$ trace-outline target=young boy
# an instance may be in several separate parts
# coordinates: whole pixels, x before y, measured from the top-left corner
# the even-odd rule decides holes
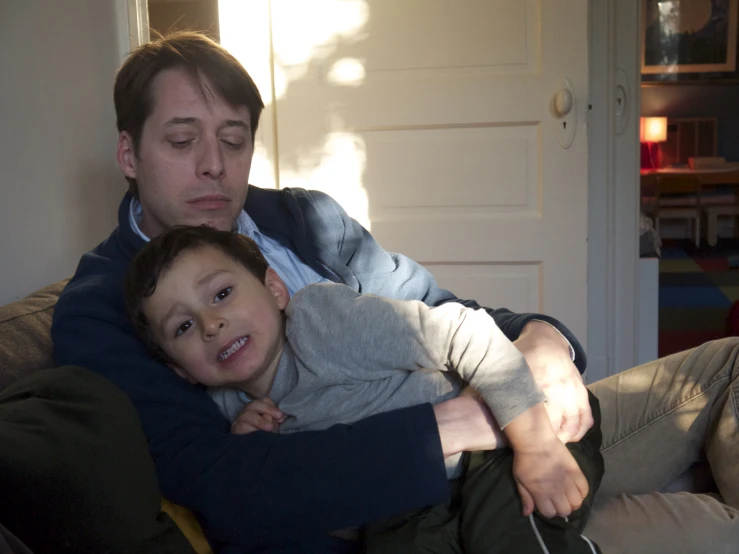
[[[306,286],[291,298],[284,284],[268,264],[255,244],[245,236],[204,227],[178,227],[153,239],[136,257],[126,277],[126,298],[134,327],[153,352],[189,382],[206,386],[226,417],[234,423],[249,413],[250,400],[270,398],[283,414],[276,422],[281,433],[323,429],[339,423],[349,424],[376,413],[426,402],[437,403],[456,396],[469,383],[490,408],[511,447],[446,460],[453,496],[448,504],[397,517],[369,529],[364,545],[368,552],[596,552],[598,548],[580,534],[603,472],[597,399],[590,397],[596,423],[581,442],[565,446],[558,440],[547,415],[543,396],[535,384],[523,357],[483,309],[476,311],[451,302],[433,309],[420,302],[395,300],[360,294],[343,285],[329,283]]]

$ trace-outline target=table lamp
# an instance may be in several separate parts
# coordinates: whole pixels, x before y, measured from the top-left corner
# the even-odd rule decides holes
[[[640,117],[640,142],[642,143],[641,156],[641,169],[656,169],[660,167],[660,158],[659,143],[667,140],[667,117]]]

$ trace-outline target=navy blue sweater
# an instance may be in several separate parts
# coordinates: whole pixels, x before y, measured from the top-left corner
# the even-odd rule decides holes
[[[129,226],[130,195],[125,195],[119,210],[119,225],[107,239],[82,257],[75,275],[62,294],[55,309],[52,330],[56,364],[85,366],[110,379],[128,394],[137,409],[158,471],[163,494],[175,503],[189,507],[198,514],[210,539],[229,546],[228,552],[244,552],[303,544],[301,551],[328,551],[327,531],[357,525],[445,500],[448,492],[439,436],[432,408],[428,404],[375,416],[349,426],[339,425],[325,431],[283,435],[259,432],[243,436],[229,434],[230,426],[201,387],[191,384],[151,358],[133,332],[124,309],[123,282],[128,264],[145,243]],[[366,230],[348,216],[334,200],[322,193],[297,189],[269,190],[250,187],[245,208],[261,231],[293,249],[306,263],[331,280],[342,282],[356,290],[403,299],[419,299],[431,305],[460,300],[438,286],[429,272],[408,258],[384,251]],[[575,347],[578,368],[583,371],[586,357],[577,341],[563,325],[543,315],[517,314],[502,309],[489,311],[505,334],[513,340],[533,317],[553,323]],[[460,301],[469,306],[478,306],[472,301]]]

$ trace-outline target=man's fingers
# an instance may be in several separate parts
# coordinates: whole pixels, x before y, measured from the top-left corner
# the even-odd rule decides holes
[[[535,505],[534,501],[532,497],[529,493],[521,484],[517,482],[517,488],[523,504],[523,509],[522,513],[524,517],[528,517],[534,511]]]
[[[580,412],[580,421],[578,433],[573,437],[572,441],[576,442],[580,441],[591,428],[594,424],[594,419],[592,413],[592,409],[588,403]]]
[[[573,413],[567,413],[563,415],[562,427],[558,431],[558,436],[563,443],[579,440],[574,438],[580,431],[580,412],[578,411]]]
[[[551,424],[553,429],[557,432],[561,429],[562,425],[563,412],[559,404],[548,401],[545,405]]]

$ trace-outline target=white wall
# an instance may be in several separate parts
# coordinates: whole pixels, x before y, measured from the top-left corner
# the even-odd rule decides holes
[[[1,0],[0,5],[0,305],[9,302],[73,273],[81,254],[105,238],[116,225],[118,203],[127,186],[115,163],[116,130],[112,96],[114,74],[119,60],[115,0]]]

